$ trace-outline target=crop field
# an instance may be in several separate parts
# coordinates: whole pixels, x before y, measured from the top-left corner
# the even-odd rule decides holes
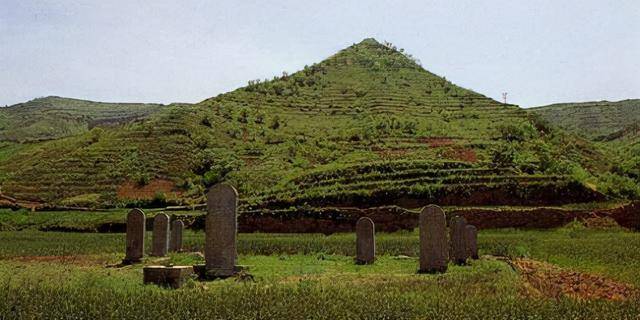
[[[640,248],[640,234],[617,229],[592,230],[576,223],[560,229],[542,231],[488,230],[479,233],[480,258],[463,267],[450,265],[447,273],[435,275],[417,274],[418,236],[415,232],[377,233],[377,259],[373,265],[359,266],[354,264],[355,235],[348,233],[330,235],[306,234],[238,234],[239,263],[248,267],[248,273],[234,278],[203,282],[191,279],[182,289],[174,290],[142,284],[142,265],[116,266],[123,257],[125,234],[66,233],[30,231],[0,231],[0,313],[6,319],[63,318],[73,317],[90,318],[232,318],[236,319],[277,318],[303,319],[384,318],[481,319],[489,315],[496,318],[593,319],[635,319],[640,311],[635,288],[640,287],[639,262],[636,255]],[[185,253],[171,253],[167,258],[146,258],[142,264],[190,265],[202,262],[203,231],[185,233]],[[523,261],[534,261],[551,265],[569,275],[553,283],[564,290],[541,286],[517,266]],[[573,292],[565,290],[575,275],[590,275],[623,291],[627,295],[600,297],[607,294],[590,287],[579,288]]]

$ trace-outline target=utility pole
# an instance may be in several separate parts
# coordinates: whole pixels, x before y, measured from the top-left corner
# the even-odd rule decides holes
[[[502,95],[503,100],[504,104],[507,104],[507,94],[508,94],[507,92],[503,92]]]

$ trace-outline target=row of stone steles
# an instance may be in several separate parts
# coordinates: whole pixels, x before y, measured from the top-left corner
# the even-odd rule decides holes
[[[419,220],[420,238],[420,258],[419,273],[435,273],[446,272],[448,265],[450,261],[458,265],[466,265],[469,259],[478,259],[477,234],[477,228],[472,225],[468,225],[463,217],[455,216],[449,221],[449,233],[447,234],[446,216],[443,210],[435,205],[429,205],[422,210]],[[361,217],[356,224],[356,254],[355,263],[360,264],[370,264],[375,262],[375,224],[369,217]]]
[[[143,268],[143,283],[153,283],[178,289],[195,272],[200,279],[207,280],[230,277],[245,269],[237,264],[237,216],[238,194],[235,188],[227,184],[216,184],[207,193],[207,213],[205,219],[205,264],[190,266],[147,266]],[[127,230],[127,259],[131,259],[129,253],[131,248],[133,253],[133,257],[140,261],[144,246],[144,214],[135,214],[128,223],[132,222],[136,226],[131,229],[136,235],[129,237],[129,225]],[[162,256],[166,253],[169,216],[162,214],[157,216],[154,221],[153,249],[151,253],[155,256]],[[182,227],[178,236],[182,238]],[[172,235],[172,239],[177,238]]]
[[[190,274],[194,272],[202,279],[207,280],[230,277],[246,269],[237,264],[237,214],[238,194],[235,188],[227,184],[217,184],[207,192],[207,212],[205,220],[205,264],[190,266],[148,266],[144,268],[144,282],[179,287]],[[450,221],[449,236],[447,236],[447,226],[444,211],[438,206],[431,205],[424,208],[420,215],[420,273],[446,272],[449,259],[457,264],[466,264],[468,258],[477,258],[477,231],[475,227],[466,225],[465,219],[457,216]],[[124,262],[129,263],[139,262],[143,256],[144,246],[145,217],[143,212],[137,209],[130,212],[127,221],[127,255]],[[370,218],[364,217],[359,219],[356,225],[356,264],[372,264],[375,259],[375,224]],[[153,246],[152,255],[163,256],[167,253],[169,228],[169,217],[165,214],[158,214],[154,220]],[[181,239],[171,248],[181,248],[183,222],[175,222],[173,240]]]
[[[157,257],[164,257],[169,251],[174,252],[178,252],[182,250],[182,237],[184,228],[184,224],[181,220],[176,220],[171,223],[171,228],[170,230],[169,216],[163,212],[154,217],[152,240],[152,248],[151,255]],[[140,262],[144,255],[145,247],[146,215],[141,209],[133,209],[127,214],[126,237],[126,255],[123,264],[131,264]]]

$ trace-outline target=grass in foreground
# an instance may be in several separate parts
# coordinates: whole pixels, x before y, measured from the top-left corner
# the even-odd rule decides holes
[[[636,319],[640,306],[636,300],[623,302],[574,300],[569,298],[551,299],[530,290],[516,272],[503,262],[483,258],[465,267],[452,266],[445,275],[416,275],[418,242],[417,233],[377,234],[379,257],[373,266],[355,266],[352,259],[355,249],[354,234],[318,235],[239,234],[239,263],[249,266],[255,281],[228,280],[209,282],[191,281],[181,290],[169,290],[142,284],[142,265],[112,269],[105,266],[117,263],[123,256],[124,234],[87,234],[26,231],[22,232],[0,232],[0,312],[3,318],[225,318],[248,319],[260,318],[327,319],[357,318],[500,319]],[[574,226],[552,231],[489,230],[480,232],[480,254],[523,256],[553,263],[570,270],[593,272],[639,287],[640,279],[636,272],[640,263],[634,254],[640,249],[640,234],[620,231],[595,231]],[[170,263],[187,265],[202,262],[202,255],[181,252],[163,260],[148,258],[146,264]],[[203,244],[203,233],[186,232],[186,247],[196,249]]]
[[[440,319],[533,318],[557,319],[576,318],[631,318],[640,311],[637,302],[580,301],[567,299],[554,300],[528,295],[516,273],[505,264],[497,261],[479,261],[468,267],[452,267],[445,275],[419,275],[415,273],[416,259],[395,259],[389,256],[382,256],[374,266],[355,266],[349,256],[331,256],[324,260],[308,255],[288,256],[240,256],[240,262],[251,266],[255,282],[238,282],[232,279],[204,283],[193,281],[181,290],[167,290],[151,285],[141,285],[142,274],[139,266],[119,269],[56,263],[33,264],[7,262],[0,264],[0,313],[7,318],[161,318],[172,319],[185,318],[254,319],[258,318],[289,319],[335,319],[358,318],[377,319],[419,318]]]

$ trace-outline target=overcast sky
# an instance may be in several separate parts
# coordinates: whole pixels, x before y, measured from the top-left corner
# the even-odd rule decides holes
[[[9,105],[42,96],[54,95],[102,101],[143,102],[196,102],[245,85],[248,79],[267,78],[301,69],[304,65],[318,62],[343,48],[368,37],[390,41],[420,59],[425,68],[460,85],[497,99],[506,91],[510,102],[525,107],[559,102],[640,98],[640,0],[593,0],[395,1],[302,1],[298,0],[282,1],[128,0],[90,1],[64,0],[0,0],[0,105]]]

